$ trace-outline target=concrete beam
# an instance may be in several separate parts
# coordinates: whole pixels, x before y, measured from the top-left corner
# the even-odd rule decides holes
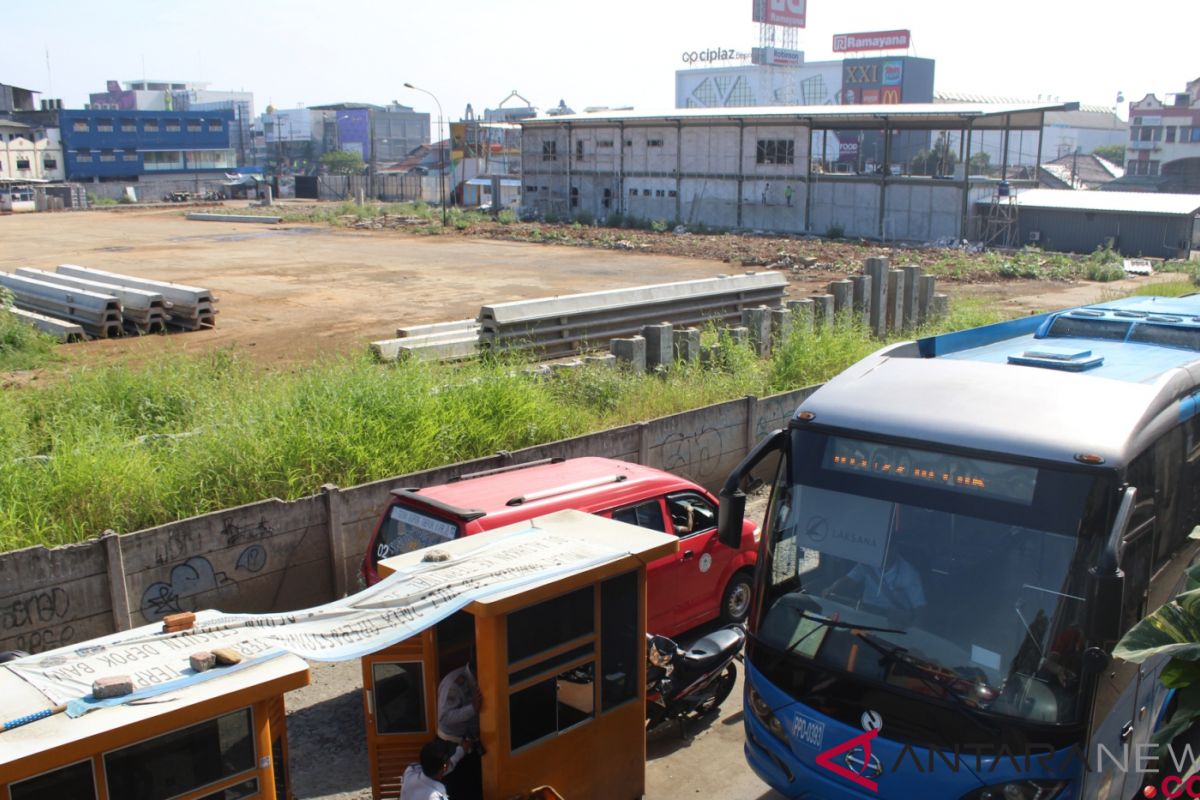
[[[646,339],[640,336],[625,338],[617,338],[610,340],[610,351],[616,358],[619,366],[626,368],[635,373],[642,373],[646,371]]]
[[[673,331],[674,359],[684,363],[691,363],[699,360],[701,351],[700,339],[701,333],[699,329],[692,328]]]
[[[666,368],[671,366],[674,361],[673,327],[669,322],[644,326],[642,334],[646,341],[646,367],[651,370],[660,367]]]

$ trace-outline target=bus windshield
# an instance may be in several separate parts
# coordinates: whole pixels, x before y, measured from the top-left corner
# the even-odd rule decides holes
[[[812,432],[796,432],[792,457],[785,462],[774,490],[769,518],[766,580],[756,628],[759,641],[778,653],[862,680],[996,714],[1037,723],[1064,724],[1079,720],[1087,552],[1100,538],[1081,531],[1095,477],[1064,469],[1034,466]]]

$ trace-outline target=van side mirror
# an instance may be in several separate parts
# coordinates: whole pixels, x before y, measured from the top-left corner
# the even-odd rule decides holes
[[[735,549],[741,547],[746,501],[746,495],[741,486],[751,471],[767,456],[784,447],[789,440],[787,431],[780,429],[775,431],[758,443],[730,474],[719,493],[720,503],[718,523],[718,539],[722,544]]]

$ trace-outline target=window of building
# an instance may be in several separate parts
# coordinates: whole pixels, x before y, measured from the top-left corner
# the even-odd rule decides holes
[[[1149,175],[1155,176],[1159,174],[1159,170],[1160,162],[1155,160],[1148,161],[1149,169]]]
[[[576,140],[575,145],[575,156],[577,160],[584,160],[585,157],[584,152],[584,142],[581,140]]]
[[[136,132],[137,129],[135,120],[131,118],[121,118],[120,123],[122,132]]]
[[[214,133],[220,133],[223,129],[223,124],[221,120],[208,120],[208,131]]]
[[[642,196],[646,197],[651,196],[652,190],[647,188],[642,190]]]
[[[186,121],[186,128],[189,133],[199,133],[202,129],[202,124],[200,120],[194,119],[190,119]]]
[[[1172,143],[1176,141],[1176,127],[1172,126],[1165,127],[1165,132],[1164,141],[1168,143]]]
[[[1145,126],[1138,129],[1139,132],[1138,141],[1147,142],[1159,141],[1161,138],[1162,128],[1158,126]]]
[[[534,193],[538,191],[538,187],[535,185],[528,185],[523,188],[526,193]]]
[[[143,153],[143,166],[146,171],[153,171],[181,170],[184,168],[183,155],[181,151],[148,151]]]
[[[613,140],[597,140],[596,145],[597,148],[613,148],[614,144]]]
[[[98,118],[96,121],[96,128],[97,132],[113,132],[114,127],[112,118]]]
[[[17,157],[16,162],[16,170],[27,170],[31,169],[30,160],[26,157]]]
[[[542,143],[542,157],[543,161],[557,161],[557,141],[547,141]]]
[[[624,146],[627,147],[632,147],[633,145],[633,141],[627,138],[624,142]]]
[[[579,192],[578,187],[571,187],[569,192],[570,200],[570,207],[574,208],[578,207],[579,203]]]
[[[636,188],[632,188],[628,190],[631,197],[635,197],[638,196],[638,189]]]
[[[187,168],[192,169],[231,169],[236,167],[236,158],[233,150],[198,150],[187,152]]]
[[[57,160],[54,158],[43,158],[43,168],[47,170],[53,170],[57,169]]]
[[[647,147],[663,147],[663,139],[659,138],[649,139],[647,141]]]
[[[661,189],[657,189],[656,191],[655,189],[655,196],[658,197],[665,197],[665,190]]]
[[[757,140],[756,160],[757,164],[780,165],[789,165],[794,164],[794,140]]]
[[[77,119],[73,121],[72,128],[73,132],[89,132],[90,130],[89,122],[84,119]]]
[[[602,206],[605,210],[611,208],[612,194],[612,188],[605,188],[603,191]]]
[[[143,121],[143,131],[146,132],[155,133],[159,132],[159,122],[155,119],[147,119]]]
[[[76,149],[76,162],[91,162],[92,158],[90,150],[85,148]]]
[[[138,159],[136,148],[126,148],[123,150],[122,159],[125,161],[132,161],[136,162]]]
[[[112,162],[116,160],[115,155],[112,149],[102,149],[100,155],[99,160],[102,162]]]
[[[669,190],[668,193],[668,197],[672,197],[673,198],[677,196],[677,191],[675,190]]]
[[[62,798],[79,798],[83,800],[96,797],[95,779],[91,759],[39,775],[29,779],[10,784],[9,791],[12,800],[58,800]]]
[[[114,751],[104,754],[104,760],[109,796],[115,798],[168,798],[190,793],[205,786],[255,769],[257,765],[250,708],[241,710]]]
[[[164,128],[165,132],[172,133],[180,132],[181,128],[180,121],[179,119],[168,119],[164,121]]]
[[[1190,135],[1188,140],[1191,142],[1200,142],[1200,126],[1195,126],[1190,128]]]

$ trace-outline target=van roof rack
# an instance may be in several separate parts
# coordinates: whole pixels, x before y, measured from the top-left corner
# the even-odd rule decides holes
[[[614,483],[619,483],[627,480],[628,476],[624,474],[616,473],[611,475],[603,476],[534,492],[511,498],[506,502],[506,506],[519,506],[526,503],[576,491]]]
[[[495,468],[461,474],[449,479],[446,483],[454,483],[470,479],[487,476],[540,465],[561,463],[565,461],[564,457],[558,456],[503,466]]]

